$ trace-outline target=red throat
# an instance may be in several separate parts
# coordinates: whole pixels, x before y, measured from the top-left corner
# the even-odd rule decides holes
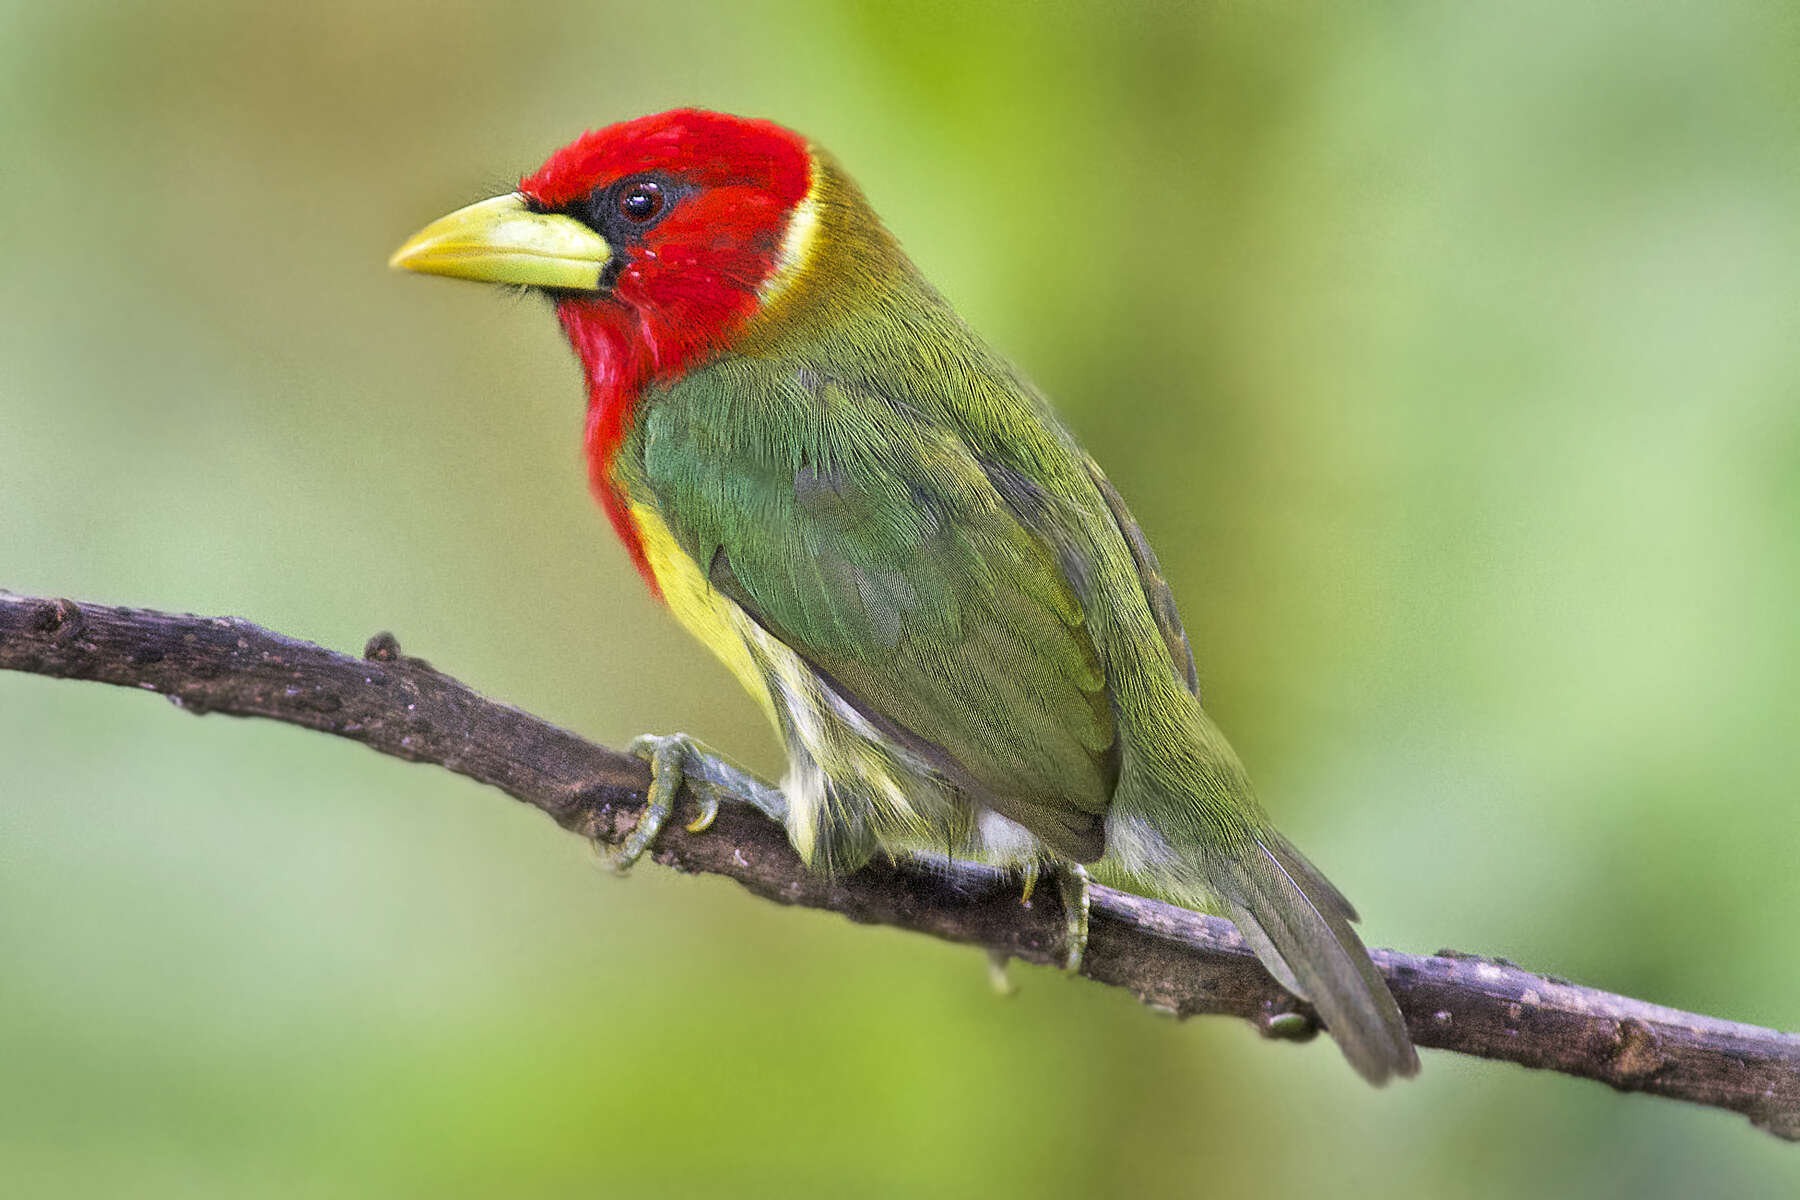
[[[812,161],[804,140],[775,124],[683,109],[589,132],[555,154],[519,187],[539,207],[576,213],[605,187],[641,175],[664,180],[678,196],[655,226],[617,245],[611,290],[597,294],[563,294],[556,303],[561,323],[585,370],[589,396],[585,441],[592,488],[652,591],[659,591],[614,466],[645,388],[669,381],[724,350],[758,309],[760,287],[778,267],[789,216],[811,187]]]

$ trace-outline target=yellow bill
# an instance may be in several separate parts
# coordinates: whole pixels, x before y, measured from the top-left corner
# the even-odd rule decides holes
[[[511,193],[467,206],[431,223],[405,242],[390,259],[390,267],[477,281],[572,290],[598,291],[602,272],[613,255],[609,243],[590,227],[566,215],[531,212],[521,194]]]

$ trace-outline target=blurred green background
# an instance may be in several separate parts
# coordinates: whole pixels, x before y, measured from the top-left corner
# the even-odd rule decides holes
[[[579,375],[543,304],[386,270],[386,255],[424,220],[500,189],[583,128],[687,102],[782,119],[836,150],[934,281],[1045,387],[1133,504],[1175,581],[1210,700],[1287,830],[1360,903],[1374,944],[1477,950],[1670,1004],[1766,1025],[1800,1027],[1800,700],[1800,18],[1791,4],[936,7],[558,2],[480,6],[10,3],[0,4],[0,587],[249,618],[345,650],[378,629],[484,690],[603,740],[684,728],[769,773],[778,759],[748,700],[646,597],[584,489]],[[1166,1023],[1117,993],[1032,969],[999,1001],[975,952],[756,902],[730,885],[646,869],[620,885],[540,815],[459,779],[285,727],[188,717],[125,691],[0,675],[0,1176],[18,1196],[1203,1194],[1794,1194],[1800,1154],[1730,1116],[1432,1053],[1417,1084],[1367,1091],[1328,1045],[1272,1046],[1236,1022]]]

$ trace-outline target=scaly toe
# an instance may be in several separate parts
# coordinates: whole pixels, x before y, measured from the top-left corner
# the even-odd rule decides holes
[[[615,874],[626,873],[657,838],[672,812],[675,798],[686,777],[685,762],[693,746],[692,739],[683,734],[639,736],[629,744],[629,752],[648,761],[651,771],[651,783],[648,789],[645,808],[631,831],[618,846],[601,849],[602,864]],[[696,833],[710,824],[717,814],[718,799],[709,789],[695,789],[702,805]]]
[[[1063,969],[1070,974],[1079,974],[1085,955],[1088,941],[1090,910],[1090,878],[1084,867],[1076,863],[1063,863],[1054,867],[1054,874],[1065,917],[1065,940]]]

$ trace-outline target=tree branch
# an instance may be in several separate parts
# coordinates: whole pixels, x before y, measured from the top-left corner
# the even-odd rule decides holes
[[[630,831],[643,805],[648,769],[639,759],[595,745],[517,709],[488,700],[377,635],[359,660],[231,618],[205,618],[0,593],[0,669],[141,688],[160,693],[187,712],[263,717],[348,738],[395,757],[440,765],[534,805],[567,830],[614,845]],[[1532,974],[1506,962],[1446,952],[1424,957],[1376,949],[1374,955],[1420,1045],[1598,1080],[1624,1091],[1640,1091],[1736,1111],[1777,1136],[1800,1141],[1800,1036],[1690,1014]],[[1053,894],[1021,904],[1016,882],[1003,872],[974,865],[883,861],[834,880],[810,873],[790,848],[783,829],[746,805],[726,804],[710,831],[689,834],[681,819],[695,811],[686,795],[652,853],[656,861],[680,871],[725,874],[770,901],[835,911],[857,922],[893,925],[1039,964],[1060,961],[1063,921]],[[1317,1030],[1316,1017],[1268,976],[1229,922],[1102,887],[1094,887],[1090,942],[1081,972],[1093,980],[1128,990],[1149,1006],[1184,1016],[1208,1012],[1246,1018],[1268,1036],[1303,1039]]]

